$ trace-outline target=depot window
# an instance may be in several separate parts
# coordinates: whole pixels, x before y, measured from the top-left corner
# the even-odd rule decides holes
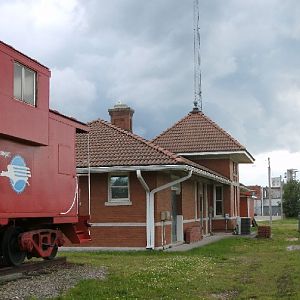
[[[36,104],[36,72],[24,66],[19,63],[15,62],[14,65],[14,98],[22,101],[33,106],[37,105]]]
[[[128,174],[124,175],[125,174],[119,174],[115,175],[110,175],[109,178],[109,197],[108,201],[109,203],[122,204],[128,204],[130,203],[129,194],[129,178]]]
[[[215,185],[214,196],[215,212],[215,216],[223,216],[224,212],[223,203],[223,186],[218,186],[220,185],[216,186]]]

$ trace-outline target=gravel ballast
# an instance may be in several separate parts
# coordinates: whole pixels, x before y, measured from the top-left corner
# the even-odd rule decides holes
[[[23,277],[17,280],[0,284],[0,296],[1,300],[12,299],[27,299],[31,297],[38,299],[52,298],[61,295],[71,288],[75,286],[79,281],[87,279],[95,279],[100,280],[105,278],[106,271],[104,267],[99,267],[87,265],[80,265],[67,263],[58,267],[52,267],[38,271],[25,273]]]

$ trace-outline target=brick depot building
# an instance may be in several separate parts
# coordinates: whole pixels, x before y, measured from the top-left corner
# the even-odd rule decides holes
[[[184,118],[152,141],[147,141],[132,133],[132,120],[133,110],[121,103],[110,110],[111,123],[101,120],[91,121],[89,136],[82,134],[77,137],[77,168],[79,179],[80,214],[85,215],[90,212],[91,216],[91,231],[92,241],[86,246],[117,247],[162,248],[187,241],[191,242],[199,240],[214,231],[234,228],[240,207],[239,200],[238,163],[253,163],[253,158],[244,147],[202,113],[195,109]]]

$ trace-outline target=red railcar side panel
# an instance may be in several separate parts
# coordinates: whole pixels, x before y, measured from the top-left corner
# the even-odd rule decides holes
[[[22,217],[34,216],[37,217],[64,217],[63,213],[69,210],[73,204],[76,190],[75,148],[75,128],[53,119],[49,119],[49,146],[41,146],[25,144],[0,137],[0,218],[7,216],[11,218],[15,216]],[[77,205],[74,205],[70,212],[66,216],[77,217]]]

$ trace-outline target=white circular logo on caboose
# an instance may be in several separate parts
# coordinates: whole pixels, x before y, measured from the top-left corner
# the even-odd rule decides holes
[[[14,156],[10,163],[7,167],[7,171],[2,171],[0,175],[0,176],[7,177],[10,179],[10,183],[13,189],[16,193],[21,193],[25,190],[26,186],[26,185],[30,185],[28,181],[31,176],[31,172],[29,167],[27,167],[26,163],[22,156],[18,155]]]

